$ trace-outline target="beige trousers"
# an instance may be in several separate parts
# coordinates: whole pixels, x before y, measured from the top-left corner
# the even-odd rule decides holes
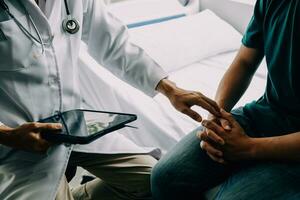
[[[150,200],[151,198],[150,176],[152,167],[156,164],[157,160],[148,155],[118,154],[111,155],[103,154],[94,154],[73,152],[70,159],[70,164],[73,165],[82,167],[97,177],[97,178],[92,181],[78,187],[71,191],[65,178],[61,183],[55,200]]]

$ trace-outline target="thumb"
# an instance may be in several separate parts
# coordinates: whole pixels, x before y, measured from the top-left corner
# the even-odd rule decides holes
[[[57,131],[62,130],[62,124],[58,123],[41,123],[40,125],[39,123],[39,128],[37,128],[41,131]]]
[[[224,118],[222,119],[227,121],[232,125],[236,122],[234,118],[231,114],[231,113],[226,112],[224,109],[222,109],[220,110],[221,114],[221,118]]]
[[[224,128],[226,130],[230,131],[231,129],[231,125],[228,120],[221,118],[220,121],[222,128]]]

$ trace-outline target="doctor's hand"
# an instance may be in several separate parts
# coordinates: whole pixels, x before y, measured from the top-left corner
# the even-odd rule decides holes
[[[21,150],[40,153],[45,153],[52,144],[42,138],[40,134],[42,132],[49,132],[54,134],[62,130],[62,125],[57,123],[39,123],[33,122],[35,123],[27,123],[20,126],[16,128],[10,128],[6,127],[1,130],[3,134],[1,143],[4,145]]]
[[[192,91],[188,91],[177,87],[174,83],[166,79],[162,79],[164,80],[161,80],[156,89],[167,97],[168,97],[173,106],[179,111],[187,115],[193,119],[201,123],[202,119],[202,118],[198,113],[191,109],[192,106],[196,105],[201,107],[208,111],[212,114],[216,116],[220,116],[219,108],[216,102],[208,98],[199,92]]]

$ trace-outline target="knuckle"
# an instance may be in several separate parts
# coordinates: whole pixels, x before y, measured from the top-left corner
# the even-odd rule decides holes
[[[209,120],[203,120],[202,123],[203,126],[206,126],[208,121]]]
[[[205,149],[206,151],[207,147],[207,143],[205,141],[201,141],[201,145],[200,143],[202,149]]]
[[[34,122],[30,124],[30,128],[34,129],[38,128],[38,124],[35,122]]]
[[[219,135],[223,135],[227,133],[226,132],[222,127],[218,127],[218,132],[221,134]]]
[[[181,108],[179,111],[186,114],[190,112],[189,111],[187,108]]]
[[[45,129],[52,129],[54,126],[55,125],[49,124],[45,124],[43,125]]]
[[[197,92],[195,92],[195,96],[196,95],[200,97],[204,96],[201,94],[203,93]]]
[[[225,115],[229,116],[227,117],[232,117],[232,114],[229,112],[225,113]]]
[[[24,123],[24,124],[19,127],[21,128],[32,129],[32,124],[34,123],[28,122]]]
[[[209,130],[207,130],[206,134],[209,138],[213,137],[213,133]]]
[[[205,122],[206,126],[211,126],[212,124],[212,122],[211,121],[207,121]]]
[[[202,140],[206,140],[206,134],[207,133],[203,132],[199,134],[199,138]]]

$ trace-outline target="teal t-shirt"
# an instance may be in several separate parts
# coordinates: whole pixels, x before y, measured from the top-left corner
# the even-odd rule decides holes
[[[243,38],[242,43],[247,47],[259,49],[263,52],[266,58],[268,69],[267,86],[264,94],[259,100],[246,105],[243,110],[252,120],[254,126],[277,126],[273,123],[282,123],[283,126],[289,126],[296,131],[300,131],[300,43],[300,0],[257,0],[253,16]],[[288,132],[293,130],[286,130]]]

